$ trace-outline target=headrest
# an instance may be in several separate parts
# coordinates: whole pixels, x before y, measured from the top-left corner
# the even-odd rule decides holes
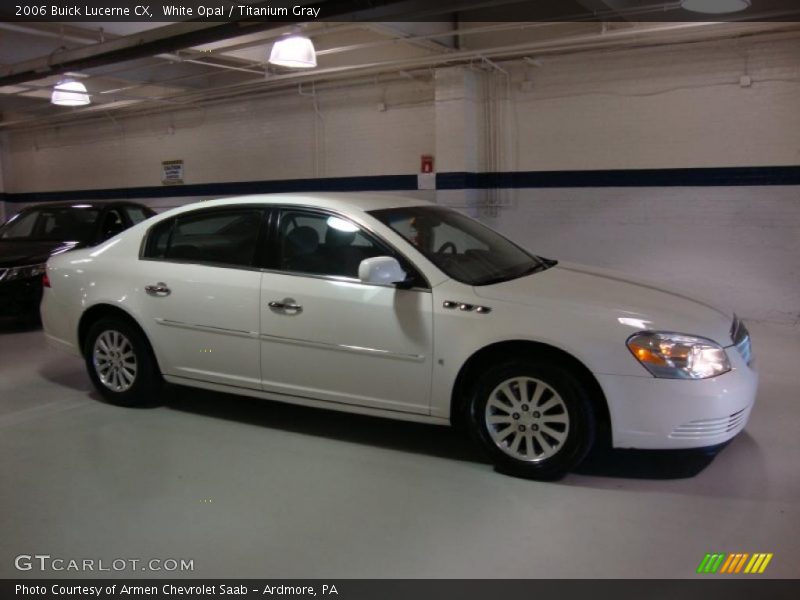
[[[312,253],[316,250],[319,244],[319,237],[317,233],[312,227],[306,226],[301,226],[292,230],[286,237],[286,243],[292,256],[305,255]]]

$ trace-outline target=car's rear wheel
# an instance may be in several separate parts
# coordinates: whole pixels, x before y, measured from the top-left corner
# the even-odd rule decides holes
[[[583,384],[569,369],[551,360],[523,359],[511,359],[486,370],[476,381],[470,403],[469,417],[471,432],[491,458],[500,471],[519,476],[537,479],[558,479],[579,464],[592,446],[595,436],[595,418],[591,402]]]
[[[148,406],[157,402],[162,386],[162,380],[150,347],[140,330],[123,318],[107,317],[97,321],[89,329],[84,348],[84,353],[88,371],[93,383],[100,394],[111,403],[128,407]]]

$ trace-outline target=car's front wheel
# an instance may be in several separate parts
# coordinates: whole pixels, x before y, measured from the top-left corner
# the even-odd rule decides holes
[[[105,399],[114,404],[129,407],[147,406],[156,403],[162,387],[162,380],[155,360],[147,342],[142,333],[125,319],[111,317],[98,320],[89,329],[84,349],[84,353],[88,371],[95,387]]]
[[[476,380],[469,408],[470,429],[500,471],[519,476],[537,479],[557,479],[578,465],[592,446],[595,436],[595,419],[592,405],[585,387],[572,371],[553,360],[511,359],[488,369]]]

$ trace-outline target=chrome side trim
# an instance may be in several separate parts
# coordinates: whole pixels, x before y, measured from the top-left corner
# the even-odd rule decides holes
[[[336,344],[270,335],[249,331],[228,329],[210,326],[186,323],[162,318],[154,318],[158,324],[171,327],[242,337],[256,338],[283,343],[312,347],[329,350],[336,350],[363,354],[371,356],[418,362],[424,362],[425,355],[399,353],[388,350],[342,344]]]
[[[156,317],[154,320],[161,325],[185,329],[201,331],[239,337],[259,338],[258,332],[230,329],[211,326],[187,323]]]
[[[431,415],[427,412],[408,411],[333,400],[322,400],[314,397],[261,390],[201,380],[165,373],[164,377],[168,382],[206,389],[232,393],[251,397],[328,410],[387,417],[399,420],[413,421],[441,425],[450,425],[449,418]]]
[[[310,347],[327,350],[341,351],[362,354],[370,356],[388,358],[416,362],[425,362],[425,355],[400,353],[388,350],[365,347],[343,344],[337,344],[292,338],[267,334],[260,334],[260,339],[281,343]]]
[[[143,261],[167,263],[171,264],[192,265],[215,268],[232,269],[241,271],[262,272],[261,268],[252,266],[234,265],[223,263],[206,262],[190,260],[157,258],[143,257],[139,257],[139,260]]]
[[[327,275],[290,271],[275,270],[266,268],[258,269],[263,273],[288,276],[297,277],[302,277],[322,280],[355,284],[371,287],[379,287],[390,288],[402,291],[411,291],[427,293],[431,293],[431,288],[425,288],[416,287],[406,288],[399,288],[394,284],[372,283],[366,283],[358,279],[345,276]]]

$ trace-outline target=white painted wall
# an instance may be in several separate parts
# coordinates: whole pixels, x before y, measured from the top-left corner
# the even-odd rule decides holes
[[[483,99],[493,90],[494,121],[499,124],[491,162],[488,154],[487,110],[476,110],[475,132],[464,131],[463,139],[479,138],[478,168],[506,170],[563,170],[800,165],[800,38],[765,37],[657,48],[544,57],[540,67],[506,64],[512,78],[495,73],[491,89],[484,80]],[[160,185],[160,161],[183,158],[187,183],[417,173],[420,154],[434,154],[443,147],[441,115],[434,78],[424,74],[420,78],[317,91],[317,111],[312,98],[293,93],[155,115],[103,121],[56,129],[13,131],[2,144],[1,160],[7,192],[20,192]],[[800,317],[800,279],[797,266],[800,234],[800,187],[514,190],[488,196],[509,203],[491,223],[534,251],[558,258],[611,266],[724,301],[746,317],[796,323]],[[151,202],[159,208],[186,202],[189,198],[165,198]],[[752,79],[749,88],[739,84],[744,74]]]
[[[4,156],[7,163],[7,190],[28,192],[161,185],[161,160],[184,159],[187,184],[335,176],[417,173],[420,154],[434,153],[433,85],[409,81],[319,92],[317,115],[312,97],[293,94],[251,99],[201,108],[34,131],[12,133]],[[389,109],[380,110],[382,101]],[[310,86],[302,93],[312,93]]]
[[[516,75],[531,81],[531,92],[521,91],[519,86],[512,86],[514,112],[508,134],[519,146],[517,169],[526,170],[557,170],[799,165],[800,157],[800,35],[779,42],[769,37],[608,53],[598,53],[542,58],[542,67],[529,67]],[[753,85],[741,88],[741,76],[750,76]]]
[[[800,165],[800,37],[777,42],[766,38],[625,52],[543,58],[541,66],[515,70],[505,143],[508,149],[504,170],[572,170]],[[511,190],[511,208],[501,209],[497,218],[487,221],[529,249],[547,256],[614,268],[707,297],[750,318],[800,324],[800,186],[772,187],[549,189]],[[751,87],[740,87],[743,74],[751,77]],[[527,86],[518,85],[519,79],[531,81]]]
[[[712,300],[716,305],[733,309],[742,317],[800,324],[800,186],[770,187],[697,188],[625,188],[520,190],[517,208],[503,211],[489,222],[517,242],[535,253],[551,258],[592,264],[614,269]]]

